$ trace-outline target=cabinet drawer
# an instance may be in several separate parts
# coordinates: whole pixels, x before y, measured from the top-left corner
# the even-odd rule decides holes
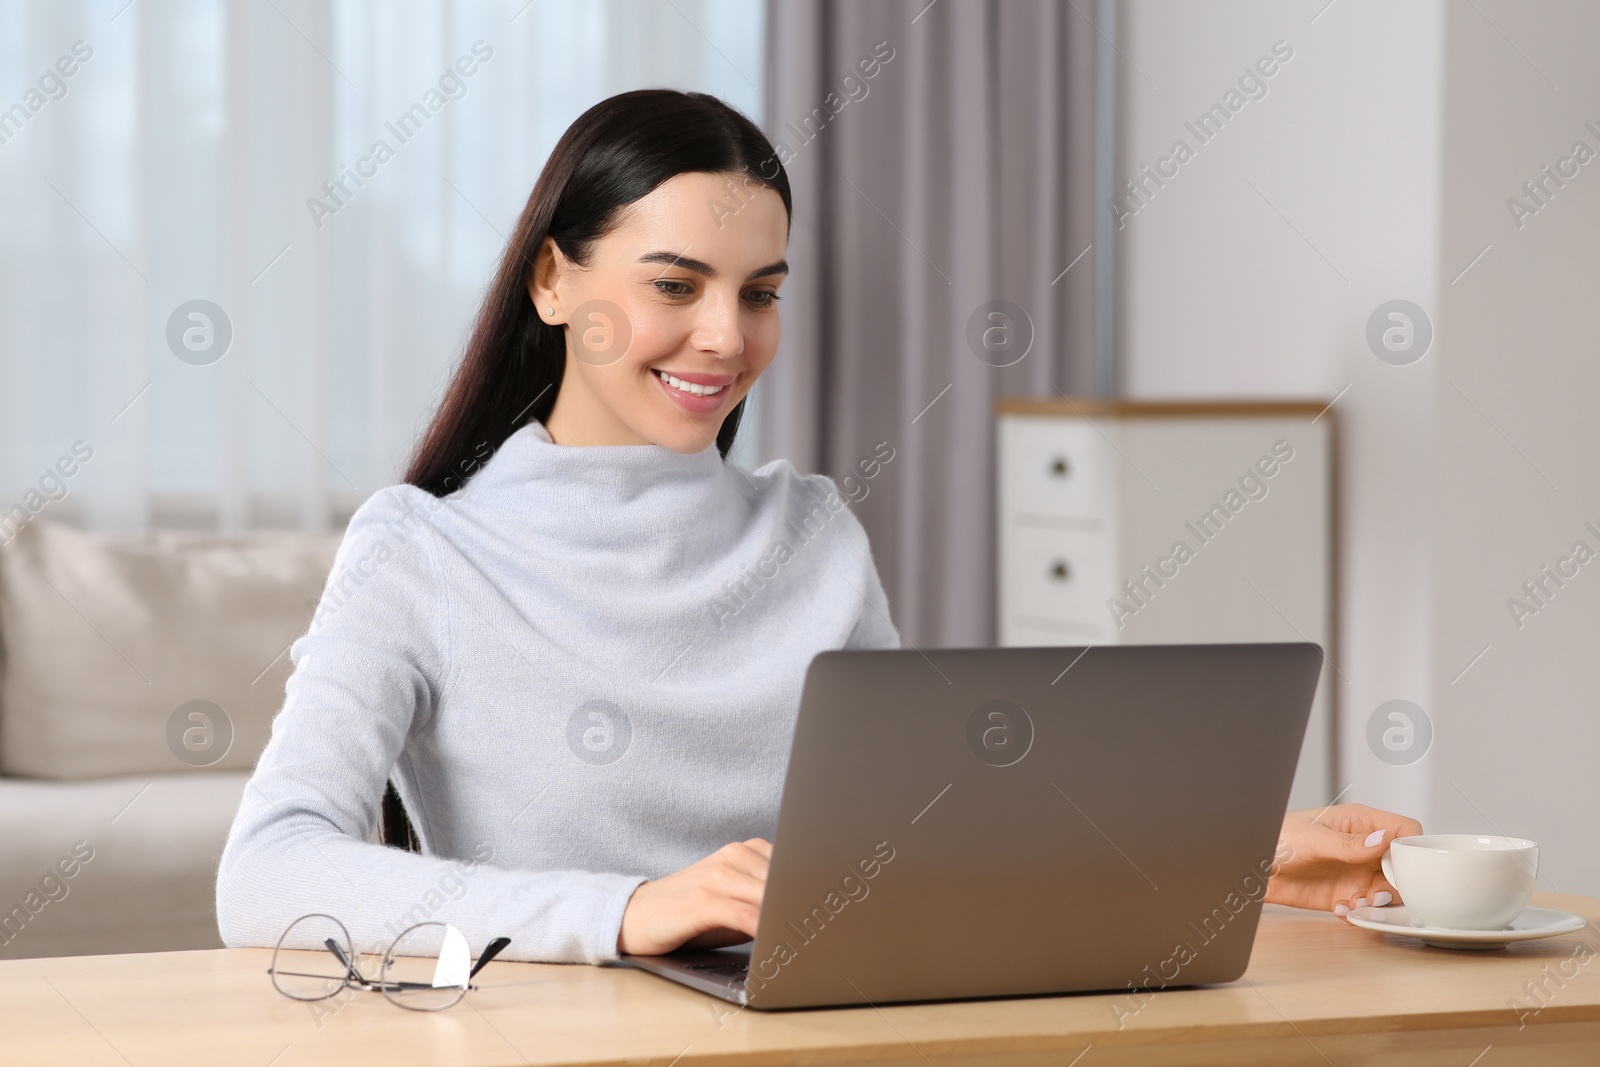
[[[1111,520],[1116,510],[1117,451],[1086,419],[1008,416],[999,419],[1000,506],[1003,525],[1024,517],[1048,517],[1103,523]],[[1116,433],[1116,426],[1104,427],[1107,433]]]
[[[1014,525],[1002,532],[1001,567],[999,598],[1004,623],[1071,636],[1069,629],[1088,627],[1101,632],[1113,627],[1106,601],[1113,596],[1117,558],[1114,534],[1032,528]]]

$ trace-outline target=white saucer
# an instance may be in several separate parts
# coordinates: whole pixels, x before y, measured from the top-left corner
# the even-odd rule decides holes
[[[1539,939],[1580,930],[1587,922],[1579,916],[1557,910],[1529,906],[1504,930],[1465,930],[1428,927],[1413,919],[1404,905],[1381,907],[1366,906],[1354,910],[1346,917],[1354,926],[1378,932],[1421,939],[1426,944],[1437,948],[1486,950],[1501,948],[1511,942]]]

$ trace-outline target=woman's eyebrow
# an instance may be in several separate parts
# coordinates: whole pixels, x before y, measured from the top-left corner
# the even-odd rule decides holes
[[[715,278],[718,274],[717,270],[705,262],[670,251],[660,251],[644,254],[638,261],[642,263],[659,263],[669,267],[677,266],[709,278]],[[786,260],[781,260],[751,272],[744,280],[750,280],[778,274],[786,274],[790,271]]]

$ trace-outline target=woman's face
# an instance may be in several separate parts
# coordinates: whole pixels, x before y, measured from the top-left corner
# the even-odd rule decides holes
[[[596,241],[588,268],[580,268],[564,257],[547,238],[528,288],[542,321],[565,325],[567,355],[563,381],[546,425],[554,441],[566,445],[632,445],[654,443],[685,454],[714,446],[721,424],[775,357],[780,335],[776,293],[786,275],[787,216],[780,195],[770,188],[746,184],[738,176],[687,173],[676,176],[626,208],[610,233]]]

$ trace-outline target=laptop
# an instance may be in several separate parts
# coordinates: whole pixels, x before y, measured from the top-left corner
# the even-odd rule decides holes
[[[1114,990],[1142,998],[1161,988],[1228,983],[1246,969],[1323,658],[1316,643],[828,651],[815,656],[805,677],[756,937],[738,948],[623,956],[625,963],[739,1005],[778,1009]]]

